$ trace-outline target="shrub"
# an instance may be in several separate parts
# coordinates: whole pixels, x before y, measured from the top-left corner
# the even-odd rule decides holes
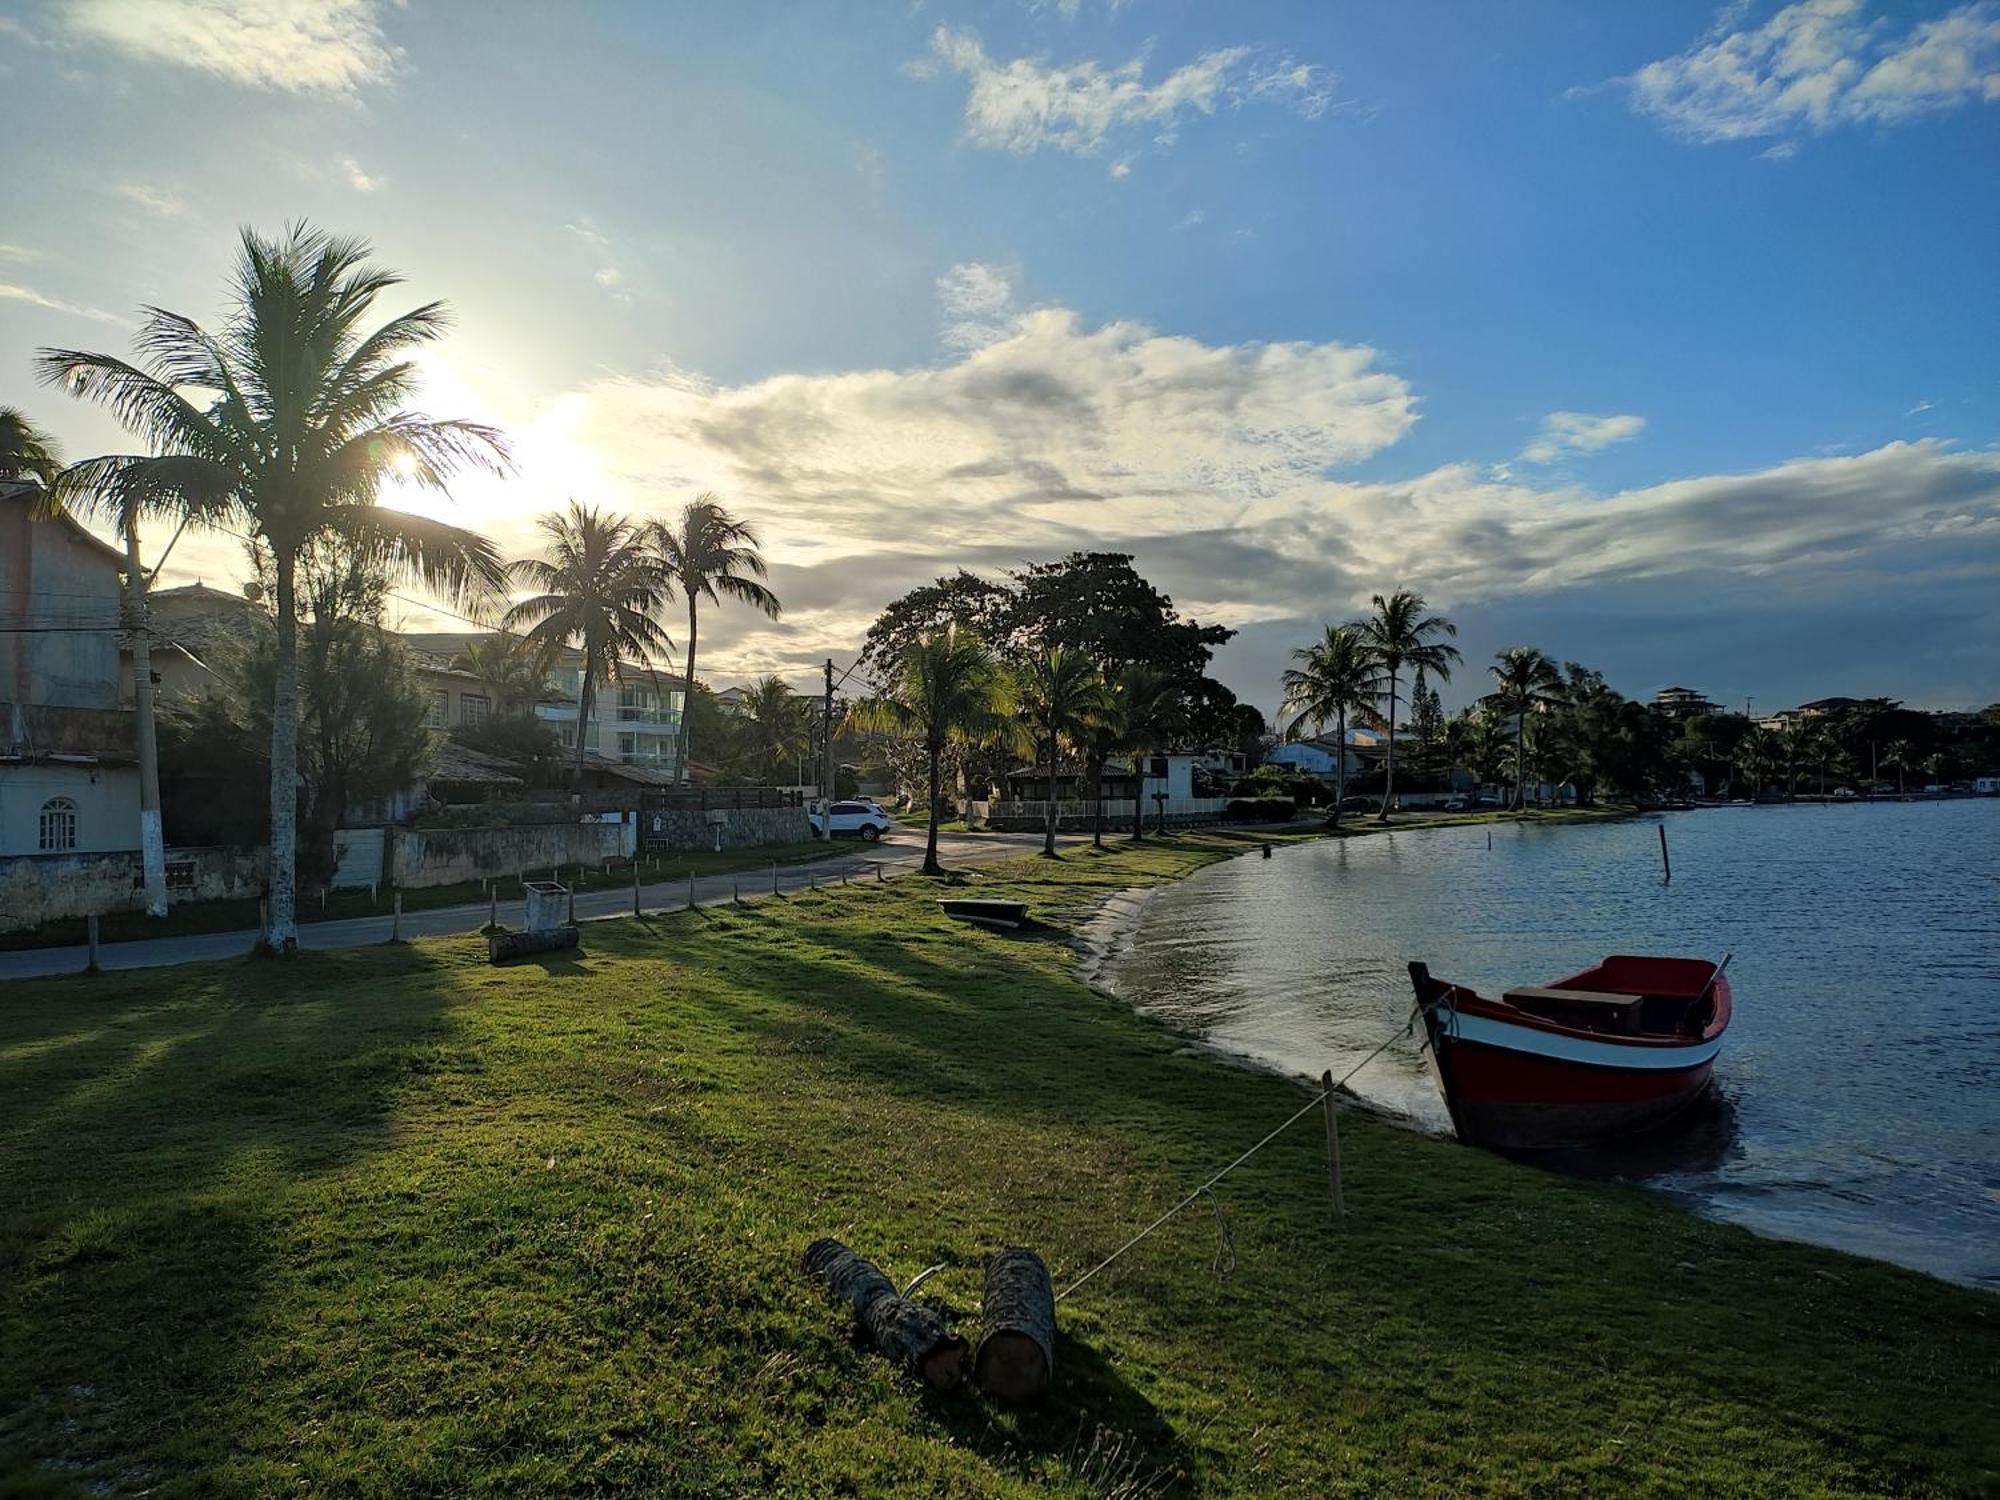
[[[1235,797],[1224,808],[1225,819],[1231,821],[1282,822],[1290,821],[1296,813],[1296,803],[1289,797],[1259,797]]]

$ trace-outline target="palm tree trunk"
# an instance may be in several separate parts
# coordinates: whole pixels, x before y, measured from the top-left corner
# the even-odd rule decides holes
[[[690,710],[693,692],[697,642],[697,604],[695,595],[690,591],[688,598],[689,629],[682,711],[676,735],[676,750],[673,783],[677,786],[687,779],[687,769],[690,751]]]
[[[1134,773],[1134,815],[1133,836],[1135,843],[1142,843],[1144,836],[1144,816],[1143,809],[1146,775],[1140,768],[1143,762],[1142,756],[1136,752],[1133,757]]]
[[[1340,816],[1345,797],[1345,712],[1343,707],[1337,715],[1336,777],[1337,781],[1337,795],[1330,826],[1337,831],[1340,826]]]
[[[1387,749],[1385,768],[1385,793],[1378,815],[1378,821],[1388,823],[1393,802],[1393,789],[1395,765],[1395,736],[1398,681],[1396,672],[1392,669],[1390,681]]]
[[[577,789],[581,789],[585,764],[588,726],[594,691],[593,674],[594,663],[586,650],[580,685],[578,708],[576,754],[574,773],[574,782]]]
[[[1515,808],[1517,813],[1525,810],[1524,754],[1525,748],[1525,712],[1517,712],[1516,753],[1516,785]]]
[[[935,741],[927,742],[928,760],[928,788],[929,792],[926,854],[921,873],[938,877],[944,873],[938,858],[938,833],[941,786],[940,766],[942,743]]]
[[[1057,811],[1056,799],[1058,766],[1058,743],[1055,735],[1051,734],[1049,741],[1049,760],[1048,801],[1045,819],[1045,837],[1043,857],[1055,858],[1055,846]]]
[[[271,954],[288,954],[296,950],[297,785],[296,780],[299,701],[297,665],[297,625],[295,603],[295,554],[280,550],[276,560],[276,663],[270,760],[270,833],[267,918],[260,946]]]

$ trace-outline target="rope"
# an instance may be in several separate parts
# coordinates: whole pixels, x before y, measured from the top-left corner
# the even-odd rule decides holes
[[[1226,1176],[1326,1100],[1364,1067],[1410,1030],[1422,1009],[1417,1005],[1403,1024],[1334,1083],[1331,1090],[1322,1089],[1294,1114],[1121,1245],[1102,1261],[1077,1278],[1054,1299],[1059,1304],[1198,1199]]]

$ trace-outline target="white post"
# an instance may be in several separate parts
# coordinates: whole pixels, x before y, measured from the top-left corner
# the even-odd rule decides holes
[[[692,910],[696,907],[695,888],[695,874],[691,868],[687,878],[687,909]]]
[[[145,575],[140,559],[136,518],[128,515],[124,529],[128,584],[128,619],[134,675],[137,743],[140,777],[140,828],[145,910],[150,917],[166,917],[168,910],[158,772],[157,743]]]

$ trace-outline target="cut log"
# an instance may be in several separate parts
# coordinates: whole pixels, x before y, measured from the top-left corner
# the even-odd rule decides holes
[[[1035,1402],[1045,1397],[1052,1379],[1055,1322],[1053,1284],[1043,1260],[1030,1249],[1009,1246],[994,1253],[986,1262],[982,1320],[983,1330],[974,1361],[974,1378],[982,1389],[999,1399],[1016,1404]]]
[[[574,925],[565,925],[551,931],[537,932],[510,931],[488,934],[489,963],[497,963],[534,954],[575,948],[579,946],[579,929]]]
[[[898,1295],[889,1279],[877,1268],[838,1241],[824,1237],[808,1247],[802,1260],[804,1271],[823,1282],[831,1295],[850,1304],[858,1327],[876,1350],[937,1389],[952,1390],[962,1382],[968,1345],[964,1339],[950,1333],[934,1310]]]

